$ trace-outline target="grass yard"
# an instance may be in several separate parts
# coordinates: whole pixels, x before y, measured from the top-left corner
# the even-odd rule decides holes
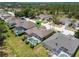
[[[77,52],[75,57],[79,57],[79,50],[78,48],[78,52]]]
[[[6,33],[7,37],[6,39],[7,45],[7,47],[11,48],[12,51],[11,52],[14,51],[12,52],[16,54],[13,56],[22,57],[36,57],[34,56],[39,57],[46,57],[47,56],[47,52],[46,51],[41,44],[37,45],[34,49],[30,48],[30,46],[26,44],[22,41],[23,36],[21,36],[15,37],[15,36],[9,28],[7,27],[8,32]],[[9,50],[7,51],[10,52]]]

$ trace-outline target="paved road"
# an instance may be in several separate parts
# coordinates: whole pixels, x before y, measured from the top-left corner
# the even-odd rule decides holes
[[[61,27],[60,28],[49,24],[48,22],[47,24],[43,24],[47,29],[51,29],[52,28],[56,30],[61,32],[62,34],[69,35],[74,35],[74,31],[67,30],[66,27],[68,25],[64,25]]]
[[[74,31],[71,31],[66,29],[66,25],[63,25],[61,28],[54,26],[47,24],[45,26],[51,29],[52,28],[56,30],[61,32],[62,34],[69,35],[74,35]]]
[[[67,25],[63,25],[61,28],[51,25],[48,23],[44,24],[43,22],[42,25],[46,27],[48,29],[52,29],[52,28],[56,30],[61,32],[62,34],[69,35],[74,35],[74,31],[72,31],[65,29]],[[27,21],[31,21],[35,23],[35,21],[28,18],[26,18]]]

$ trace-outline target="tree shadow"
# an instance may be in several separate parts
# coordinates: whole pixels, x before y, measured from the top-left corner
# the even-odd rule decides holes
[[[4,42],[5,36],[0,36],[0,47],[2,47]]]

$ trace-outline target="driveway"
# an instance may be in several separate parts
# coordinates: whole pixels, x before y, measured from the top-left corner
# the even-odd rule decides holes
[[[52,29],[52,28],[56,30],[61,32],[62,34],[69,35],[74,35],[74,31],[67,30],[66,27],[68,25],[64,25],[61,27],[60,28],[49,24],[49,23],[45,24],[42,24],[48,29]]]

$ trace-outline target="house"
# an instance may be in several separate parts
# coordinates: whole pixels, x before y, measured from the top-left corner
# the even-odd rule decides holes
[[[20,32],[24,32],[24,31],[29,29],[35,27],[35,24],[33,22],[24,20],[20,20],[22,21],[15,21],[17,22],[13,31],[14,31],[16,35],[19,35]],[[16,33],[18,30],[18,34]],[[20,29],[19,30],[19,28],[20,28]]]
[[[12,28],[16,26],[16,25],[20,25],[21,21],[22,22],[24,21],[19,18],[15,17],[8,17],[10,18],[6,19],[6,23]]]
[[[2,17],[4,17],[4,19],[7,17],[11,17],[12,15],[8,13],[4,13],[3,12]]]
[[[38,29],[37,27],[35,27],[25,31],[26,35],[27,35],[27,38],[25,38],[25,41],[26,41],[32,37],[36,38],[38,42],[39,41],[39,44],[41,41],[44,41],[47,38],[52,35],[54,32],[53,30],[47,30],[45,27],[42,27]],[[38,43],[35,44],[37,45]],[[27,38],[29,38],[27,39]],[[34,40],[34,39],[33,39]],[[31,44],[31,43],[30,43]]]
[[[54,53],[52,54],[60,57],[63,57],[74,56],[77,51],[79,47],[79,39],[77,39],[74,37],[69,35],[67,36],[63,34],[59,33],[56,33],[50,37],[44,41],[43,40],[43,44],[42,42],[43,46],[47,49],[45,50],[51,51],[51,53]]]
[[[12,27],[13,29],[14,25],[16,25],[15,18],[14,17],[10,17],[6,19],[6,23],[8,24],[11,29]]]
[[[33,22],[24,20],[20,20],[22,21],[18,21],[15,26],[16,27],[21,27],[26,30],[27,30],[31,28],[35,27],[35,24]]]
[[[44,20],[48,20],[53,18],[52,15],[43,14],[39,14],[41,15],[36,16],[36,18]]]
[[[34,27],[36,25],[34,23],[30,21],[22,20],[21,18],[17,17],[9,17],[6,22],[9,26],[9,27],[13,29],[13,31],[17,36],[20,32],[24,32],[26,30]],[[19,33],[17,33],[18,31]]]
[[[60,19],[59,22],[63,25],[67,25],[71,24],[71,19],[69,18],[62,18],[64,19]]]
[[[39,28],[39,29],[36,27],[30,29],[25,31],[26,35],[33,36],[34,36],[39,39],[42,40],[46,39],[47,38],[52,34],[53,34],[54,31],[49,29],[48,31],[44,26],[42,27]]]
[[[0,18],[4,20],[5,22],[7,18],[12,17],[12,15],[4,11],[5,12],[0,12]]]

